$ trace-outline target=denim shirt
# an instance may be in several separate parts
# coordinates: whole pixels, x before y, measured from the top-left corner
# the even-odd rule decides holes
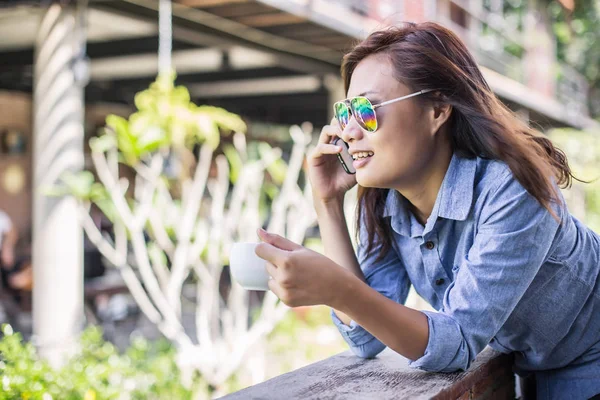
[[[429,340],[423,357],[408,363],[411,367],[427,371],[446,372],[465,370],[486,345],[504,353],[514,352],[516,369],[526,372],[559,368],[594,357],[600,361],[600,237],[571,215],[564,204],[551,204],[560,222],[518,183],[506,163],[479,158],[467,159],[454,154],[437,197],[432,213],[425,226],[421,225],[407,207],[407,201],[396,190],[389,190],[383,215],[391,226],[393,248],[379,261],[375,261],[379,253],[378,247],[366,255],[366,231],[360,231],[357,258],[369,286],[398,303],[404,303],[411,285],[437,312],[423,311],[428,320]],[[332,319],[353,352],[360,357],[374,357],[385,348],[384,344],[355,322],[346,325],[332,312]]]

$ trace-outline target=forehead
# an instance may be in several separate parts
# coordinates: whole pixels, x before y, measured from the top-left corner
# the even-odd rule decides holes
[[[353,72],[348,90],[347,96],[350,97],[356,96],[366,92],[374,92],[383,97],[387,95],[396,94],[400,95],[406,91],[406,87],[395,78],[392,64],[388,56],[384,54],[375,54],[363,59],[357,66]],[[369,94],[371,96],[375,95]]]

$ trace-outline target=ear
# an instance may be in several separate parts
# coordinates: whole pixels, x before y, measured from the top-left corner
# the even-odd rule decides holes
[[[439,102],[435,102],[431,107],[432,107],[429,111],[430,121],[430,125],[431,129],[430,132],[432,136],[436,135],[440,129],[449,118],[452,112],[452,106],[446,103]]]

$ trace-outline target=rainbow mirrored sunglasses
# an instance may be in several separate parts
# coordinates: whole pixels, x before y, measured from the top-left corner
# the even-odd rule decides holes
[[[335,116],[342,130],[344,129],[349,122],[350,116],[354,116],[358,124],[364,129],[369,132],[374,132],[377,130],[378,126],[376,115],[376,109],[385,105],[393,103],[426,93],[435,89],[425,89],[418,92],[373,105],[369,99],[363,96],[359,96],[339,101],[334,104],[334,110]]]

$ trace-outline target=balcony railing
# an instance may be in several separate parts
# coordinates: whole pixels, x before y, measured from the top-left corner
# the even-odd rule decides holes
[[[468,371],[453,373],[432,373],[411,369],[407,363],[407,359],[388,349],[375,358],[367,360],[358,358],[348,351],[289,373],[281,375],[265,382],[242,390],[222,398],[223,400],[252,399],[423,399],[450,400],[458,399],[483,400],[502,400],[515,399],[517,387],[523,400],[534,398],[526,396],[527,382],[515,382],[515,376],[512,370],[512,356],[498,353],[487,347],[475,360]]]

